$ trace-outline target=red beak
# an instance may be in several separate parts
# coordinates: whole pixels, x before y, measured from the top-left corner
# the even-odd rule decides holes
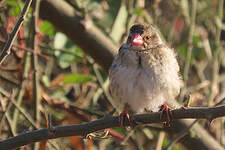
[[[143,45],[144,41],[143,43],[143,39],[139,33],[134,33],[132,36],[131,41],[133,45]]]

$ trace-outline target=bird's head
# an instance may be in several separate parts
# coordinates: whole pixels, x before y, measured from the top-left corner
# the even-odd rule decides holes
[[[130,28],[130,32],[127,41],[128,46],[135,50],[145,50],[156,47],[157,46],[162,42],[156,30],[153,26],[145,24],[135,24]]]

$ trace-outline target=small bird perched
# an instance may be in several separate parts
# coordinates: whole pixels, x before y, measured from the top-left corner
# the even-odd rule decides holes
[[[182,81],[179,75],[179,66],[174,51],[165,44],[161,39],[156,29],[152,25],[142,24],[136,24],[131,27],[127,42],[120,47],[118,55],[115,58],[109,71],[110,87],[111,92],[114,97],[117,98],[120,104],[119,106],[120,110],[125,109],[124,112],[127,113],[128,109],[123,107],[128,106],[135,113],[141,113],[145,111],[150,111],[155,112],[160,110],[166,111],[168,119],[170,119],[169,109],[165,103],[166,100],[174,99],[179,93],[182,83]]]

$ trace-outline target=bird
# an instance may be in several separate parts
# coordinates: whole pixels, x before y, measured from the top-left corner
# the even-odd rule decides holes
[[[129,33],[127,40],[120,48],[118,53],[114,59],[112,64],[109,70],[109,78],[110,84],[109,86],[112,96],[118,100],[118,104],[119,110],[123,110],[120,115],[121,117],[120,123],[122,126],[124,117],[127,117],[129,120],[129,114],[126,113],[130,110],[134,113],[152,112],[156,112],[161,111],[160,118],[165,113],[169,121],[171,120],[171,116],[170,107],[167,106],[165,102],[168,100],[176,98],[179,93],[182,86],[182,80],[180,76],[180,71],[179,66],[177,60],[177,56],[173,49],[168,46],[161,38],[158,30],[151,24],[135,24],[130,28]]]

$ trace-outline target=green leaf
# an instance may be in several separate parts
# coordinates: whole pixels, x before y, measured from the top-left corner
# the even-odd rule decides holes
[[[136,8],[135,10],[134,8],[134,13],[138,15],[141,15],[143,11],[143,9],[141,8]]]
[[[96,80],[95,77],[81,74],[68,74],[70,75],[66,75],[63,80],[64,83],[81,83],[79,84],[91,81],[95,81]]]
[[[45,75],[43,75],[42,78],[42,83],[47,87],[51,86],[50,85],[50,83],[49,78]]]
[[[194,43],[192,44],[197,45],[199,41],[199,37],[197,36],[193,36],[193,40],[192,38],[193,42]]]
[[[17,0],[6,0],[6,2],[10,7],[11,5],[10,13],[9,11],[10,16],[19,16],[24,6],[24,3],[16,1]]]
[[[184,45],[180,45],[178,48],[178,50],[181,56],[183,56],[185,58],[187,55],[187,47]]]
[[[69,40],[68,40],[65,46],[66,49],[68,49],[68,51],[79,57],[83,57],[84,55],[84,54],[81,48],[75,45],[74,44],[74,43]]]
[[[54,47],[54,48],[59,49],[60,49],[64,48],[65,44],[66,44],[68,39],[67,39],[66,35],[60,32],[57,32],[54,39],[54,45],[53,43]]]
[[[180,146],[176,145],[176,146],[171,149],[173,150],[182,150],[182,148]]]
[[[192,53],[191,60],[196,60],[194,59],[200,60],[206,57],[206,56],[202,48],[195,47],[192,49]]]
[[[17,6],[18,5],[18,1],[14,0],[5,0],[6,3],[11,6]]]
[[[121,134],[125,134],[125,133],[124,129],[123,129],[119,127],[116,127],[112,129]]]
[[[59,64],[61,68],[65,68],[69,67],[72,63],[80,61],[80,57],[73,55],[65,53],[61,54],[59,56],[58,62],[59,60]]]
[[[55,30],[51,23],[47,21],[43,21],[41,25],[40,26],[40,31],[45,34],[49,36],[53,36],[55,34]]]
[[[163,142],[162,147],[165,148],[167,147],[169,143],[168,139],[164,138]]]
[[[17,7],[10,9],[10,13],[9,11],[10,16],[19,16],[20,12],[21,14],[21,9],[18,7]]]
[[[79,62],[84,55],[82,49],[75,45],[69,40],[67,40],[67,37],[63,34],[57,33],[55,39],[54,44],[55,48],[60,49],[64,49],[64,51],[60,51],[56,50],[55,53],[55,57],[56,55],[58,59],[57,59],[61,68],[65,68],[69,67],[72,63],[77,62]]]
[[[87,9],[88,7],[88,11],[100,11],[101,10],[101,6],[98,4],[100,3],[94,2],[90,3],[89,2]]]

